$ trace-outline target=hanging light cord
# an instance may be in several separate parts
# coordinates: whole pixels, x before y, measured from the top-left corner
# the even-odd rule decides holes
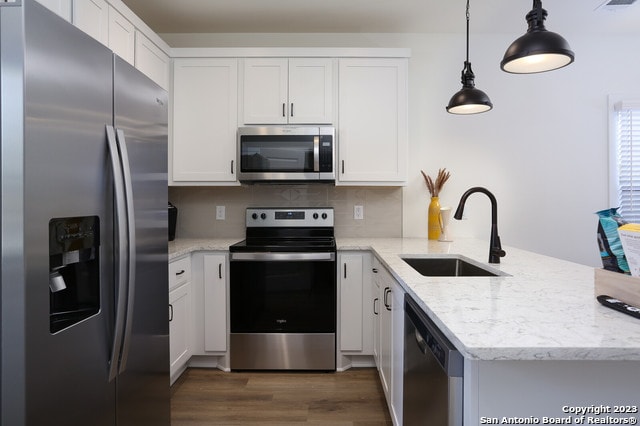
[[[474,88],[474,82],[475,76],[471,68],[471,65],[469,61],[469,39],[470,5],[469,7],[470,0],[467,0],[466,5],[466,59],[461,75],[461,82],[463,85],[463,87],[470,88]]]
[[[471,0],[467,0],[466,5],[466,61],[468,64],[469,60],[469,31],[470,13],[469,9],[470,11],[469,1]]]

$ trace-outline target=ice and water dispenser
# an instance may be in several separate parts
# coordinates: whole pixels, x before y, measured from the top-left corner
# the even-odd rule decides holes
[[[97,313],[100,308],[99,248],[100,244],[100,231],[99,218],[95,216],[51,219],[49,223],[49,255],[50,332],[54,333],[69,327]]]

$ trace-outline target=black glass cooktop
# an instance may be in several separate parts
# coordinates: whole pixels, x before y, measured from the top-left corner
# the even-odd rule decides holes
[[[298,252],[302,251],[311,252],[317,252],[336,251],[336,246],[335,239],[331,237],[329,238],[313,238],[309,239],[303,238],[294,238],[290,239],[284,238],[252,238],[244,240],[230,246],[230,252]]]

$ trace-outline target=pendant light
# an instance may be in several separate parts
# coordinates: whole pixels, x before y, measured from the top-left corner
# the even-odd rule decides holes
[[[547,31],[544,24],[547,14],[546,10],[542,8],[541,0],[533,0],[533,8],[526,16],[528,27],[527,33],[514,41],[506,51],[500,66],[503,71],[520,74],[527,73],[538,73],[557,69],[568,65],[574,61],[574,53],[565,39],[557,33]]]
[[[489,111],[493,106],[488,96],[482,91],[475,88],[475,76],[471,68],[471,64],[469,61],[469,20],[470,16],[469,9],[469,0],[467,0],[466,5],[466,58],[461,75],[462,89],[452,96],[446,109],[449,113],[456,114],[474,114]]]

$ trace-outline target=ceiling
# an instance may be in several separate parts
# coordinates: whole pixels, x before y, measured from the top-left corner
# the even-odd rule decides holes
[[[396,33],[465,32],[465,2],[461,0],[179,0],[121,0],[127,5],[157,33]],[[621,34],[640,34],[640,2],[611,11],[598,8],[605,0],[543,0],[543,6],[549,13],[546,23],[547,29],[560,33]],[[470,2],[471,32],[494,33],[524,33],[526,26],[525,16],[532,6],[532,0],[483,0]]]

